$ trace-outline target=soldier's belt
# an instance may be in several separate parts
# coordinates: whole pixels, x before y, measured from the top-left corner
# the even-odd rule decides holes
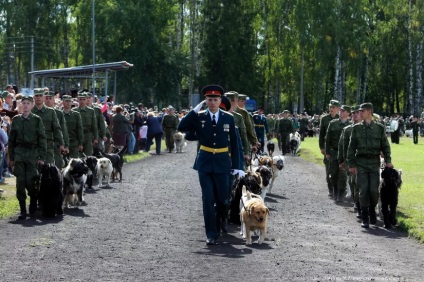
[[[212,153],[224,153],[229,151],[228,148],[229,147],[221,148],[214,148],[208,147],[201,145],[200,148],[201,150]]]
[[[253,126],[258,127],[264,127],[264,125],[256,124]]]
[[[367,154],[365,155],[360,155],[357,157],[362,158],[375,159],[379,159],[380,157],[380,155],[377,155]]]

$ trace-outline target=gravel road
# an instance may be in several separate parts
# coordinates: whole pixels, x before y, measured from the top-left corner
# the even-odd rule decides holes
[[[190,143],[182,154],[153,155],[147,159],[123,166],[123,183],[112,183],[110,188],[99,189],[85,195],[86,205],[67,210],[62,218],[47,220],[39,217],[21,222],[15,219],[0,221],[0,281],[217,281],[424,281],[424,247],[397,229],[385,230],[381,221],[367,230],[360,227],[350,204],[336,204],[328,198],[323,167],[309,163],[299,157],[286,156],[286,166],[278,177],[273,192],[265,202],[270,209],[268,237],[262,245],[255,244],[247,246],[239,234],[239,226],[229,225],[229,232],[219,239],[219,245],[206,247],[203,223],[200,189],[196,172],[191,168],[195,157],[196,144]],[[316,142],[314,138],[304,142]]]

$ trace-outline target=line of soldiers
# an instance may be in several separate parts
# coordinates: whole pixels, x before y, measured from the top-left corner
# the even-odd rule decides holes
[[[346,191],[346,182],[347,178],[355,202],[354,208],[357,212],[357,217],[362,219],[361,227],[368,228],[370,223],[376,225],[376,213],[375,208],[378,202],[379,194],[380,173],[381,163],[380,156],[384,157],[386,167],[392,168],[390,147],[385,130],[385,126],[373,120],[373,105],[370,103],[364,103],[359,106],[350,107],[346,105],[340,105],[339,101],[335,100],[331,100],[329,106],[329,114],[322,116],[320,123],[319,145],[321,152],[324,156],[324,160],[329,197],[335,197],[336,202],[340,202]],[[349,117],[352,113],[352,122],[349,121]]]
[[[34,181],[38,174],[36,165],[46,163],[55,164],[59,169],[64,167],[63,154],[68,155],[72,158],[78,158],[81,151],[88,156],[93,155],[93,145],[99,144],[99,140],[106,141],[106,127],[100,106],[93,104],[91,92],[79,92],[78,97],[79,106],[72,109],[72,97],[67,95],[62,96],[63,110],[55,108],[54,92],[41,89],[34,89],[34,97],[24,96],[22,100],[23,113],[18,115],[13,118],[9,142],[9,156],[14,174],[17,178],[17,198],[19,202],[21,211],[18,219],[24,219],[28,216],[25,203],[27,190],[30,197],[29,214],[35,213],[37,198]]]

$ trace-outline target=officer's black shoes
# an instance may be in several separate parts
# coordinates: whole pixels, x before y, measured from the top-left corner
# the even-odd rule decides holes
[[[27,218],[27,215],[26,204],[24,200],[20,200],[19,202],[20,208],[20,215],[18,216],[18,220],[23,220]]]
[[[370,223],[374,225],[376,224],[377,220],[376,215],[375,208],[369,208],[369,213]]]
[[[206,244],[209,245],[216,245],[217,243],[216,244],[216,239],[212,238],[208,238],[206,241]]]
[[[392,225],[389,220],[384,219],[384,228],[388,229],[392,228]]]
[[[369,212],[368,207],[364,207],[366,208],[362,208],[362,222],[361,227],[365,228],[369,228]]]
[[[36,212],[37,206],[37,197],[33,196],[31,198],[30,196],[29,212],[30,215],[32,215]]]

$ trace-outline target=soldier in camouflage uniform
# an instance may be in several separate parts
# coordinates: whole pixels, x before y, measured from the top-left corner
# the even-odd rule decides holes
[[[56,113],[61,129],[62,134],[64,142],[64,154],[68,154],[69,152],[69,140],[67,126],[65,119],[61,110],[55,108],[55,93],[52,91],[46,91],[44,94],[44,101],[46,106],[54,109]],[[63,156],[59,149],[59,146],[54,146],[54,154],[55,164],[58,168],[62,169],[64,167],[64,163]]]
[[[353,125],[358,123],[362,121],[361,115],[359,109],[359,105],[351,107],[352,116],[352,120],[353,124],[351,124],[343,129],[339,142],[338,156],[339,168],[347,172],[348,176],[348,181],[354,201],[354,211],[357,211],[357,218],[361,218],[361,211],[359,201],[359,192],[356,181],[356,175],[351,174],[348,169],[347,160],[346,162],[347,156],[347,152],[348,148],[353,127]]]
[[[175,109],[171,106],[169,106],[167,110],[168,110],[168,114],[163,117],[162,122],[162,127],[165,134],[166,147],[167,147],[169,153],[172,153],[175,145],[174,144],[174,135],[177,129],[179,123],[179,119],[178,118],[175,114]]]
[[[246,110],[244,105],[245,105],[247,97],[247,95],[243,94],[238,94],[237,101],[237,109],[234,111],[242,115],[246,126],[246,130],[248,139],[251,145],[253,150],[256,151],[260,144],[256,135],[254,127],[253,118],[251,114]]]
[[[342,105],[340,111],[340,118],[331,120],[326,132],[325,141],[325,150],[326,158],[329,163],[329,169],[330,179],[332,183],[332,187],[334,188],[334,195],[337,202],[340,202],[346,190],[347,175],[344,170],[339,168],[338,155],[339,143],[340,137],[342,133],[343,128],[351,124],[349,120],[348,121],[351,109],[347,105]]]
[[[79,156],[78,152],[82,152],[83,148],[83,144],[84,138],[82,122],[80,114],[72,109],[72,97],[68,95],[64,95],[62,98],[63,104],[63,114],[66,121],[67,127],[67,131],[69,138],[69,156],[72,158],[78,158]]]
[[[284,155],[290,152],[289,141],[290,137],[290,133],[294,133],[294,127],[293,122],[288,116],[290,112],[288,110],[284,110],[283,112],[283,116],[278,122],[278,133],[280,137],[281,143],[281,147],[283,154]]]
[[[375,208],[377,204],[379,195],[380,173],[380,154],[383,153],[387,168],[393,168],[391,161],[391,153],[390,146],[385,131],[385,127],[381,124],[373,121],[373,107],[371,103],[365,103],[360,105],[360,109],[363,121],[353,126],[352,132],[348,149],[347,160],[349,167],[349,172],[353,174],[357,175],[357,183],[359,191],[359,197],[362,214],[362,222],[361,226],[365,228],[369,228],[369,223],[376,224],[376,213]]]
[[[32,113],[38,115],[43,121],[44,126],[46,134],[47,142],[47,151],[46,162],[51,164],[55,164],[55,147],[58,147],[60,153],[65,152],[64,142],[61,127],[58,120],[56,112],[53,108],[47,107],[44,103],[44,91],[38,91],[34,90],[34,95],[35,107],[32,108]]]
[[[304,141],[304,139],[307,133],[308,125],[309,121],[305,113],[301,113],[300,115],[299,124],[299,132],[301,136],[301,141]]]
[[[326,157],[325,154],[325,138],[328,126],[331,120],[339,118],[338,113],[340,108],[340,104],[339,101],[335,100],[331,100],[329,105],[329,109],[330,113],[327,115],[322,116],[320,121],[319,140],[319,147],[324,157],[323,161],[325,165],[326,177],[326,179],[328,187],[329,194],[328,194],[331,198],[334,194],[334,189],[332,183],[330,179],[329,168],[329,162]]]
[[[86,104],[87,94],[85,93],[81,93],[78,95],[79,107],[73,109],[78,112],[81,116],[82,123],[83,127],[84,138],[83,147],[83,151],[86,156],[91,156],[93,153],[93,145],[98,145],[98,137],[99,135],[98,130],[98,126],[96,117],[94,109],[87,106]]]
[[[37,165],[43,165],[46,158],[46,134],[43,122],[40,117],[31,113],[31,109],[34,107],[33,98],[28,96],[24,96],[21,103],[23,113],[18,115],[13,118],[8,146],[9,152],[10,164],[16,177],[16,196],[19,202],[20,212],[18,219],[26,219],[27,215],[26,204],[26,189],[30,198],[29,214],[33,214],[36,210],[37,204],[37,198],[35,182],[39,176],[38,174]]]

